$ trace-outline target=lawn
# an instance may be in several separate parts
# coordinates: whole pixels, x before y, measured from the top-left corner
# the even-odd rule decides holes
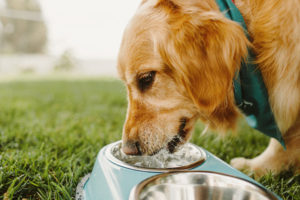
[[[5,83],[0,83],[0,199],[72,199],[75,195],[75,189],[80,178],[91,171],[98,151],[105,145],[121,138],[122,125],[125,118],[127,104],[126,99],[126,91],[120,81],[107,80],[49,81],[17,81]],[[234,137],[230,134],[224,139],[217,137],[214,133],[210,132],[203,136],[199,136],[203,128],[202,124],[197,124],[192,141],[210,151],[227,162],[232,158],[237,156],[252,157],[258,155],[267,145],[269,139],[263,135],[251,130],[242,120],[238,129],[239,137]],[[294,176],[288,171],[276,176],[268,175],[258,180],[262,184],[285,199],[300,199],[300,175]]]

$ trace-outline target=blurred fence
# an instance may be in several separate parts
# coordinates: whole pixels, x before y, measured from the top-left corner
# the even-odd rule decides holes
[[[55,68],[60,59],[60,57],[51,56],[42,54],[30,54],[18,55],[15,54],[11,55],[0,55],[0,76],[11,75],[33,74],[38,75],[47,75],[55,73],[60,73]],[[105,76],[116,77],[117,75],[116,62],[113,60],[99,60],[95,59],[91,60],[77,59],[75,60],[73,68],[63,72],[66,74],[70,73],[71,74],[76,74],[84,76]]]

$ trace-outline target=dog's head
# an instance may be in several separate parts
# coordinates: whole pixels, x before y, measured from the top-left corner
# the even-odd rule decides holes
[[[241,61],[247,51],[247,40],[240,26],[224,17],[213,0],[200,1],[196,0],[144,0],[133,18],[125,30],[119,54],[118,69],[121,78],[126,85],[128,93],[128,108],[126,121],[123,130],[123,151],[128,154],[153,154],[165,147],[171,152],[175,151],[177,146],[186,142],[190,137],[192,129],[197,118],[200,118],[212,126],[225,128],[232,127],[235,121],[237,113],[234,103],[232,87],[232,81]]]

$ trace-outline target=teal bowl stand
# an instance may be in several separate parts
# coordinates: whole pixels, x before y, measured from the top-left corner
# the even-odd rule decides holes
[[[91,174],[86,175],[77,186],[76,196],[76,200],[128,200],[131,189],[136,185],[142,181],[152,176],[162,173],[163,172],[149,171],[144,171],[135,169],[131,169],[117,164],[108,159],[105,155],[105,151],[106,151],[109,145],[113,145],[116,143],[113,143],[106,146],[101,149],[98,155]],[[202,149],[206,154],[206,160],[201,164],[191,169],[187,169],[191,171],[194,170],[208,171],[221,173],[244,179],[251,182],[260,187],[268,191],[265,187],[243,173],[237,170],[226,163],[206,150]],[[279,200],[283,200],[276,195],[275,195]]]

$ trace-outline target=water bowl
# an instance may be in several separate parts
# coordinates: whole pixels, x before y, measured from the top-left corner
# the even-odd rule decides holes
[[[162,150],[156,154],[152,156],[136,156],[128,155],[124,154],[121,148],[121,140],[109,146],[105,152],[105,156],[112,162],[120,166],[125,167],[131,169],[150,172],[161,172],[178,170],[189,169],[193,168],[199,165],[204,162],[206,158],[206,154],[200,147],[190,143],[186,144],[176,151],[175,153],[171,154],[166,150]]]
[[[174,154],[170,154],[164,150],[161,151],[153,156],[129,156],[124,154],[121,150],[121,141],[117,141],[102,148],[99,153],[96,160],[91,174],[86,175],[77,186],[76,195],[76,200],[128,200],[131,193],[131,199],[144,199],[132,194],[144,194],[145,189],[140,185],[145,183],[144,180],[155,180],[151,178],[166,175],[172,173],[185,172],[181,177],[187,176],[188,181],[193,176],[186,172],[203,171],[224,174],[232,178],[235,177],[240,181],[245,180],[249,185],[252,184],[267,191],[263,186],[241,172],[233,168],[206,150],[196,145],[189,143],[185,145]],[[164,192],[172,190],[176,188],[176,182],[169,187],[165,186],[158,186],[155,188],[163,188]],[[224,184],[231,182],[229,181],[224,181]],[[280,199],[277,195],[274,199]],[[184,192],[190,189],[183,189]],[[213,178],[208,179],[213,181]],[[134,190],[135,192],[130,192]]]

